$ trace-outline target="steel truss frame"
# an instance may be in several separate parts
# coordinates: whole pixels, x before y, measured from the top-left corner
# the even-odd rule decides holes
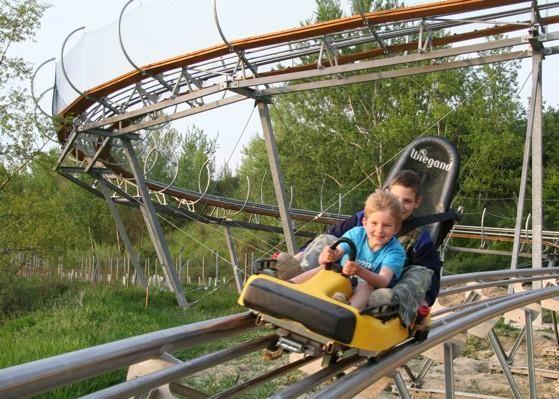
[[[64,127],[57,133],[64,145],[58,164],[59,169],[75,151],[75,158],[85,162],[84,173],[99,167],[108,167],[117,175],[130,179],[131,173],[116,161],[124,147],[129,165],[133,165],[131,141],[139,138],[138,132],[157,127],[174,120],[250,98],[256,100],[261,117],[283,231],[289,252],[295,252],[292,213],[287,205],[285,189],[267,104],[274,95],[351,84],[532,57],[534,61],[533,97],[527,138],[532,137],[534,152],[532,158],[534,196],[540,199],[533,212],[535,234],[533,247],[537,258],[541,260],[541,203],[541,182],[537,174],[541,167],[541,117],[531,115],[541,114],[541,61],[545,55],[557,53],[558,48],[545,49],[543,42],[559,40],[559,32],[548,33],[543,26],[559,22],[559,14],[541,19],[540,10],[557,10],[559,3],[540,6],[533,0],[531,5],[505,9],[497,7],[526,2],[518,1],[449,1],[442,9],[435,4],[408,8],[381,13],[361,13],[359,18],[364,26],[355,24],[355,17],[293,30],[281,38],[271,35],[233,42],[228,41],[221,30],[214,1],[214,19],[228,52],[213,49],[200,56],[189,54],[148,67],[138,67],[128,56],[121,38],[121,48],[134,69],[132,73],[94,89],[82,92],[72,84],[64,68],[62,49],[62,66],[69,83],[81,96],[59,115],[63,117],[78,113],[71,127]],[[528,35],[482,43],[444,48],[439,47],[499,33],[522,30],[529,26]],[[171,259],[166,259],[165,241],[154,224],[152,239],[160,243],[161,262],[172,280],[174,275]],[[529,146],[526,147],[518,213],[522,213]],[[142,198],[144,213],[148,225],[159,223],[151,213],[148,194]],[[144,193],[142,172],[132,166],[137,188]],[[166,185],[161,191],[172,191],[181,204],[183,191]],[[162,183],[146,181],[146,189],[157,192]],[[508,22],[504,19],[518,17],[531,12],[530,20]],[[293,66],[274,71],[276,63],[291,60]],[[512,268],[518,253],[519,234],[516,230]],[[482,51],[512,49],[496,55],[479,55]],[[473,28],[480,24],[496,24],[480,30]],[[119,20],[119,32],[124,10],[133,0],[129,0],[124,7]],[[358,46],[364,46],[350,54],[341,53]],[[246,202],[238,210],[251,212]],[[458,27],[466,32],[450,34]],[[172,281],[171,286],[178,287],[180,282]],[[205,194],[200,202],[209,203]],[[422,41],[425,33],[429,43]],[[418,52],[408,55],[415,47]],[[474,19],[468,12],[476,14]]]
[[[548,32],[545,27],[559,22],[559,14],[541,18],[541,10],[558,11],[559,3],[539,5],[536,0],[452,0],[445,2],[361,15],[273,34],[229,42],[220,30],[216,9],[215,20],[225,45],[174,58],[146,67],[138,67],[129,59],[135,70],[98,87],[82,91],[72,85],[81,95],[58,115],[72,120],[72,124],[62,127],[57,133],[63,147],[57,167],[61,174],[92,192],[105,198],[114,216],[112,202],[140,206],[161,262],[165,266],[167,281],[181,306],[187,305],[156,215],[157,210],[229,226],[256,227],[251,224],[220,220],[179,208],[181,204],[200,199],[201,204],[218,203],[225,208],[263,214],[267,211],[281,216],[283,231],[289,251],[295,251],[292,219],[323,221],[334,216],[289,209],[271,122],[267,105],[275,95],[406,76],[531,57],[533,61],[532,91],[514,241],[512,268],[516,268],[520,244],[520,228],[528,170],[528,159],[532,158],[532,243],[534,267],[542,267],[542,162],[541,73],[543,57],[559,52],[559,47],[545,48],[544,43],[559,40],[559,32]],[[277,200],[278,208],[213,198],[209,195],[190,192],[158,182],[147,181],[139,166],[132,142],[140,140],[142,132],[194,114],[241,101],[254,99],[259,107]],[[334,385],[321,393],[321,397],[347,397],[371,383],[371,376],[380,375],[388,363],[382,360],[376,364],[362,367],[347,378],[347,383]],[[527,30],[527,35],[475,44],[449,47],[463,41]],[[102,193],[74,176],[74,172],[83,172],[102,180]],[[452,393],[452,348],[446,348],[447,396]],[[133,181],[140,199],[112,181]],[[390,358],[390,366],[416,354],[412,349]],[[446,329],[434,338],[442,343],[451,336]],[[167,204],[165,193],[177,199],[179,205],[172,207]],[[484,55],[479,53],[498,49],[511,49],[496,55]],[[527,317],[526,340],[531,341],[531,319]],[[234,265],[238,265],[233,244],[229,246]],[[510,20],[529,12],[530,18],[522,21]],[[292,62],[290,67],[276,69],[279,62]],[[401,376],[395,375],[397,386],[402,389]],[[67,168],[73,157],[79,166]],[[477,30],[478,24],[495,25]],[[163,194],[161,205],[152,203]],[[527,294],[518,304],[529,303]],[[129,168],[124,167],[123,152]],[[231,239],[230,233],[226,230],[228,244]]]

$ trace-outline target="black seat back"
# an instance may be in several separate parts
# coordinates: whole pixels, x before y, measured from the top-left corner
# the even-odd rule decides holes
[[[421,179],[422,201],[419,208],[414,212],[414,216],[420,216],[446,212],[450,209],[450,205],[454,196],[460,163],[460,158],[457,150],[453,143],[442,137],[436,136],[424,136],[414,140],[403,150],[400,156],[388,174],[385,185],[388,185],[399,171],[407,169],[415,171]],[[439,246],[455,221],[437,222],[424,227],[430,231],[433,242]]]

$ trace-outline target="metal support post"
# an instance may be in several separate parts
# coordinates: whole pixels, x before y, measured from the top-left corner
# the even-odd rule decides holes
[[[444,342],[444,362],[445,384],[445,399],[454,399],[454,385],[453,362],[453,357],[454,345],[448,342]]]
[[[516,339],[507,357],[507,362],[508,364],[512,364],[514,360],[514,358],[520,346],[522,341],[526,334],[526,326],[523,327],[523,328]]]
[[[402,367],[412,382],[412,386],[417,388],[421,388],[425,376],[433,364],[435,362],[431,359],[426,359],[423,364],[416,377],[414,374],[407,364]]]
[[[147,280],[142,267],[141,267],[138,253],[134,250],[133,246],[129,238],[125,227],[120,216],[120,214],[116,206],[111,198],[111,194],[109,188],[105,185],[105,181],[102,179],[98,179],[99,187],[103,194],[111,214],[114,220],[121,238],[130,256],[131,261],[134,267],[139,280],[142,286],[145,288],[147,287]]]
[[[430,359],[426,359],[416,378],[416,382],[415,383],[417,387],[420,387],[423,383],[423,381],[427,373],[430,369],[434,363],[434,360]]]
[[[495,353],[512,392],[514,399],[521,399],[522,397],[520,391],[512,374],[507,364],[506,357],[504,353],[497,337],[494,331],[490,330],[488,334],[489,339],[492,347]]]
[[[526,348],[527,360],[529,383],[529,389],[530,399],[536,399],[536,380],[535,369],[534,356],[533,349],[534,351],[533,342],[534,344],[533,338],[532,311],[529,309],[525,309],[525,317],[526,339]]]
[[[530,100],[530,108],[528,117],[526,135],[525,139],[523,159],[517,209],[513,247],[512,253],[511,268],[513,270],[517,269],[518,261],[518,257],[520,246],[520,240],[522,225],[522,218],[524,210],[524,206],[527,180],[528,176],[528,165],[530,157],[532,143],[532,139],[536,101],[538,87],[537,82],[534,78],[535,75],[538,75],[541,63],[533,63],[533,71],[532,88]],[[509,293],[512,293],[512,287],[509,286]]]
[[[267,103],[259,99],[257,104],[263,129],[264,136],[270,168],[273,180],[276,197],[284,234],[288,252],[293,255],[296,253],[294,234],[292,229],[290,217],[288,210],[285,191],[285,186],[282,172],[280,166],[279,157],[272,126],[271,120]]]
[[[397,371],[393,373],[393,378],[400,397],[402,399],[411,399],[409,392],[404,380],[399,372],[398,373]]]
[[[495,346],[498,348],[499,352],[503,354],[504,359],[507,364],[511,364],[512,362],[507,356],[501,343],[497,336],[495,335]],[[495,334],[494,331],[492,328],[491,332],[494,334]]]
[[[229,225],[225,225],[225,234],[227,245],[229,251],[232,264],[234,279],[235,277],[235,282],[238,293],[240,293],[242,288],[242,282],[243,280],[239,274],[240,270],[240,265],[237,254],[236,248],[232,236]]]
[[[123,137],[121,140],[123,144],[125,155],[129,163],[141,197],[140,210],[141,211],[153,244],[164,272],[167,284],[171,290],[175,293],[179,306],[185,308],[189,306],[184,294],[180,281],[175,270],[173,261],[169,250],[151,198],[145,182],[142,170],[137,159],[132,145],[129,139]]]
[[[418,386],[415,384],[416,378],[416,377],[412,371],[407,364],[406,364],[402,366],[403,369],[406,373],[410,379],[412,383],[412,386]]]
[[[556,312],[554,311],[552,311],[552,319],[557,345],[559,345],[559,332],[557,324],[557,319]]]
[[[543,229],[543,209],[542,205],[543,195],[543,157],[542,120],[542,52],[538,51],[533,53],[533,82],[536,86],[536,96],[534,100],[535,105],[533,119],[532,148],[532,175],[531,179],[532,183],[532,268],[541,268],[543,259],[542,233]],[[536,282],[532,283],[534,288],[541,288],[541,283]]]

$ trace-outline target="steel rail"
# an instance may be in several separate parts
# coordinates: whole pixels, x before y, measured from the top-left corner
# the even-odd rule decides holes
[[[520,284],[528,282],[539,281],[550,279],[550,277],[559,277],[559,274],[553,274],[555,275],[535,276],[519,278],[514,278],[503,280],[496,280],[480,283],[462,286],[451,288],[447,288],[441,291],[438,296],[439,297],[447,296],[463,292],[492,287],[502,286],[516,284]]]
[[[441,279],[441,288],[443,288],[455,285],[464,284],[470,282],[481,282],[501,280],[504,278],[544,275],[553,276],[559,273],[559,267],[547,267],[549,268],[533,269],[500,270],[494,271],[469,273],[449,276],[443,276]]]
[[[276,206],[259,203],[249,202],[245,203],[244,201],[205,193],[204,198],[200,203],[227,209],[236,210],[243,209],[244,212],[269,216],[279,217],[279,213]],[[325,213],[324,212],[294,208],[290,210],[292,219],[303,221],[311,221],[326,224],[333,224],[341,219],[345,219],[351,216],[347,214]],[[178,199],[185,199],[191,201],[196,201],[203,195],[196,191],[171,186],[165,191],[168,195],[176,197]],[[468,231],[481,232],[481,226],[475,226],[456,224],[454,228],[455,232]],[[559,231],[551,231],[547,230],[543,232],[543,238],[550,241],[555,239],[559,240]],[[149,179],[145,181],[153,191],[159,191],[166,185]],[[484,226],[485,234],[487,237],[494,231],[502,231],[505,235],[511,228],[496,228]],[[531,238],[531,230],[524,230],[523,236],[526,233]]]
[[[204,200],[199,202],[203,204],[237,211],[241,209],[247,213],[267,216],[278,217],[279,213],[276,206],[244,201],[210,194],[204,194]],[[277,228],[270,226],[259,227],[259,224],[243,222],[228,221],[190,212],[185,213],[182,209],[169,205],[157,205],[157,210],[191,219],[202,220],[206,223],[229,224],[234,227],[242,227],[273,232],[281,232]],[[291,219],[300,221],[327,224],[334,224],[340,220],[347,218],[351,215],[330,213],[293,208],[289,210]],[[178,201],[182,199],[190,201],[197,201],[203,195],[198,192],[171,186],[166,189],[166,194]],[[480,231],[482,227],[456,224],[453,231]],[[553,231],[544,231],[543,238],[547,241],[559,240],[559,232]],[[158,182],[146,180],[148,187],[155,191],[159,191],[166,186]],[[507,232],[510,228],[495,228],[484,226],[486,238],[491,235],[493,231],[502,231]],[[121,203],[136,206],[131,198],[130,201],[114,200]],[[307,232],[302,232],[303,236],[312,237],[315,233]],[[531,237],[531,230],[525,231]],[[116,190],[117,186],[111,184]],[[67,170],[64,166],[61,170]],[[66,173],[61,174],[66,177]],[[97,178],[101,178],[100,174]]]
[[[17,366],[7,368],[0,370],[0,397],[4,399],[19,398],[35,395],[45,391],[118,369],[147,359],[160,357],[164,352],[172,352],[215,340],[235,335],[254,327],[255,316],[247,312],[239,314],[168,329],[125,339],[31,362]]]
[[[236,210],[243,209],[244,212],[259,214],[265,216],[272,216],[279,217],[279,211],[277,206],[250,202],[246,202],[239,200],[210,194],[206,194],[200,203],[232,210]],[[322,213],[296,208],[294,208],[289,211],[292,219],[303,221],[317,221],[321,223],[328,223],[332,224],[337,222],[339,218],[346,218],[351,215],[339,215],[335,213]],[[190,200],[194,201],[200,197],[200,193],[194,191],[171,186],[166,190],[166,194],[182,199]],[[165,185],[154,181],[147,180],[146,182],[151,189],[157,191]]]
[[[364,358],[358,355],[354,355],[340,360],[333,364],[323,368],[317,372],[310,375],[301,380],[296,383],[292,384],[270,397],[273,399],[281,399],[296,398],[315,387],[339,374],[348,368],[363,360]]]
[[[186,219],[207,224],[212,224],[242,228],[273,233],[282,233],[281,228],[274,226],[257,223],[253,223],[216,217],[205,214],[192,212],[183,208],[155,203],[154,204],[157,211]],[[118,186],[106,180],[104,180],[108,187],[122,197],[120,198],[112,198],[113,202],[124,205],[138,208],[140,204],[137,199],[128,194]],[[84,188],[100,198],[104,198],[101,192],[95,189],[69,174],[72,168],[63,167],[58,173],[62,176]],[[302,237],[313,238],[317,234],[309,231],[298,230],[295,234]],[[91,175],[97,179],[103,179],[102,173],[93,172]]]
[[[243,212],[267,216],[279,217],[279,213],[276,206],[259,203],[247,202],[235,199],[209,194],[202,194],[196,191],[171,186],[166,189],[166,194],[179,201],[183,199],[190,201],[197,201],[202,196],[205,198],[199,203],[237,211],[243,208]],[[290,217],[295,220],[325,224],[333,224],[341,219],[345,219],[351,216],[346,214],[327,213],[296,208],[290,209]],[[468,231],[481,232],[481,226],[473,226],[456,224],[453,230],[458,232],[463,231]],[[559,240],[559,231],[546,231],[543,232],[543,239],[547,241]],[[486,237],[490,236],[493,231],[499,231],[508,232],[511,228],[496,228],[484,226],[485,233]],[[154,181],[146,180],[146,182],[153,191],[160,191],[165,185]],[[531,237],[531,231],[524,230],[528,237]],[[168,206],[173,210],[168,212],[174,212],[175,207]]]
[[[488,303],[494,304],[506,299],[508,294],[506,292],[503,296],[481,299],[483,300],[476,300],[472,302],[465,302],[443,308],[437,311],[431,313],[432,321],[433,319],[431,326],[434,327],[440,324],[448,321],[450,316],[444,316],[444,318],[440,317],[446,314],[454,314],[458,311],[468,308],[468,309],[481,304]]]
[[[321,88],[334,87],[351,84],[382,80],[413,75],[443,71],[453,69],[520,59],[530,57],[532,52],[528,50],[514,52],[480,57],[425,66],[411,67],[386,71],[375,72],[358,75],[354,75],[344,78],[332,79],[294,84],[292,85],[260,90],[258,93],[265,96],[269,96],[299,92],[300,91],[313,90]]]
[[[124,398],[145,393],[150,390],[195,373],[209,368],[214,367],[218,364],[246,355],[260,349],[265,348],[277,340],[277,334],[272,334],[230,347],[178,364],[141,376],[93,393],[80,397],[83,399],[93,399],[97,398],[112,399]]]
[[[451,238],[462,238],[471,239],[484,240],[488,240],[502,242],[513,242],[514,238],[493,235],[493,236],[483,238],[482,236],[476,234],[450,233]],[[550,241],[543,241],[542,244],[548,247],[559,248],[559,243]],[[528,239],[523,238],[519,240],[522,243],[531,243],[532,241]]]
[[[158,357],[163,353],[174,351],[227,336],[237,334],[254,326],[254,316],[246,313],[148,334],[61,355],[5,369],[0,372],[0,395],[5,398],[25,397],[123,367],[149,358]],[[473,281],[481,281],[485,284],[499,285],[503,283],[502,277],[512,277],[537,275],[540,280],[559,275],[559,268],[546,268],[538,270],[527,269],[472,273],[460,276],[443,277],[441,285],[445,286]],[[127,383],[105,393],[120,392],[120,397],[125,394],[138,393],[147,386],[154,387],[171,380],[183,372],[189,373],[190,367],[201,367],[202,364],[210,365],[201,358],[193,360],[191,365],[183,364],[138,381],[138,384]],[[463,314],[469,315],[481,308],[486,309],[510,302],[512,297],[518,300],[528,298],[533,301],[554,296],[546,294],[533,300],[535,294],[551,292],[545,289],[520,293],[471,304],[460,312],[456,312],[442,319],[438,319],[432,324],[435,331],[441,326],[460,321]],[[347,363],[343,362],[323,370],[285,389],[278,397],[293,397],[314,387],[361,359],[357,357]],[[215,362],[224,354],[220,352],[212,355]],[[480,286],[472,285],[463,288],[474,290]],[[559,287],[551,287],[555,294]],[[505,283],[514,283],[519,281],[513,280]],[[478,323],[483,320],[475,319]]]
[[[392,370],[431,347],[442,343],[468,328],[514,309],[525,306],[531,303],[554,297],[559,295],[559,287],[553,287],[540,289],[520,295],[510,295],[508,299],[492,306],[485,303],[477,310],[468,309],[461,312],[463,316],[431,329],[428,339],[422,342],[411,342],[394,349],[388,356],[376,359],[375,363],[370,363],[343,377],[337,382],[318,393],[312,398],[331,399],[338,399],[351,398]]]
[[[346,64],[315,70],[310,73],[309,71],[291,72],[287,69],[280,75],[267,76],[244,80],[232,83],[240,87],[244,87],[275,83],[281,83],[308,78],[314,78],[376,68],[381,68],[409,63],[417,63],[423,61],[431,61],[438,58],[444,58],[479,52],[489,50],[494,50],[502,48],[509,48],[526,44],[525,40],[520,37],[515,37],[478,44],[459,46],[430,51],[427,53],[421,53],[399,56],[388,57],[366,61],[361,61],[360,63]],[[553,40],[557,38],[558,34],[550,34],[549,40]]]
[[[466,247],[456,246],[444,245],[444,251],[463,253],[468,253],[488,255],[512,256],[512,252],[504,250],[497,250],[477,248],[472,248]],[[532,259],[532,253],[522,252],[517,255],[523,258],[527,258]]]
[[[256,78],[236,80],[232,83],[253,86],[261,83],[266,84],[276,82],[283,82],[298,78],[307,77],[304,73],[308,73],[311,69],[316,71],[316,65],[312,64],[306,64],[296,67],[289,67],[281,70],[265,72],[262,73],[260,78]],[[161,100],[159,103],[150,105],[138,110],[127,112],[120,116],[116,115],[107,117],[105,115],[101,120],[93,123],[90,127],[102,126],[100,123],[104,122],[111,123],[127,119],[140,112],[146,113],[151,112],[155,109],[159,110],[176,104],[179,98],[185,95],[184,102],[192,99],[188,97],[197,91],[184,93],[176,99]],[[482,30],[477,30],[470,33],[462,33],[446,37],[439,37],[434,39],[433,46],[445,45],[488,35],[503,33],[507,27],[499,27]],[[346,64],[367,58],[371,58],[382,55],[377,49],[373,49],[349,55],[339,57],[339,64]],[[393,53],[412,50],[416,47],[416,43],[413,42],[408,44],[389,46],[389,50]],[[334,69],[330,73],[331,67],[321,70],[323,75],[339,73]],[[207,85],[205,89],[215,86],[219,87],[224,83],[217,83],[213,85]],[[548,17],[548,21],[553,22],[557,22],[557,17]],[[302,56],[298,53],[291,55],[291,59]],[[167,90],[161,87],[157,93],[161,94]],[[280,77],[270,80],[271,76],[280,75]],[[518,30],[517,26],[509,29],[514,30]],[[313,51],[308,50],[309,54],[313,54]],[[496,42],[491,42],[492,44],[485,44],[491,46]],[[62,111],[62,115],[68,112]],[[209,79],[212,77],[207,77],[203,79]],[[277,59],[272,62],[278,62]],[[516,38],[517,41],[522,39]],[[170,100],[174,100],[169,104]]]
[[[279,44],[275,46],[262,47],[254,50],[247,51],[244,55],[253,55],[250,59],[251,64],[257,66],[272,65],[283,61],[317,53],[320,49],[319,42],[320,37],[315,38],[308,38],[289,42],[291,47],[296,46],[295,50],[290,49],[284,44]],[[341,37],[336,36],[332,37],[333,45],[339,49],[366,44],[375,38],[364,33],[370,29],[367,28],[360,28],[352,30],[340,32]],[[232,62],[226,61],[222,55],[223,61],[220,66],[216,66],[209,69],[203,68],[195,78],[203,81],[207,81],[217,76],[232,73],[237,62],[232,57],[228,57]],[[378,34],[383,41],[389,39],[409,35],[419,34],[419,26],[411,27],[398,27]],[[496,17],[513,16],[530,12],[531,8],[523,8],[479,16],[478,19],[485,21]],[[450,22],[427,24],[426,30],[435,31],[463,25],[466,23],[455,20]],[[154,87],[155,93],[159,95],[169,90],[164,87]],[[556,3],[539,5],[540,9],[552,8]],[[314,39],[318,43],[302,46],[305,41]],[[201,68],[205,63],[201,63],[189,68]],[[295,70],[291,67],[287,67],[284,72],[289,72]],[[387,28],[388,24],[376,26],[379,28]],[[170,75],[176,74],[178,72],[171,72],[166,78],[171,79]],[[216,60],[207,60],[209,66]],[[513,23],[508,28],[514,31]],[[351,38],[344,36],[352,32]],[[308,68],[311,64],[307,64],[302,66]],[[270,50],[279,50],[270,54]],[[391,47],[392,51],[398,48]],[[170,80],[168,84],[174,84]]]
[[[253,389],[258,385],[278,377],[286,373],[299,368],[310,362],[314,361],[316,358],[311,356],[307,356],[266,373],[220,393],[212,396],[210,399],[228,399],[233,398],[251,389]]]
[[[343,363],[338,365],[337,363],[307,377],[295,384],[289,386],[273,396],[274,399],[280,399],[294,398],[304,393],[317,386],[328,379],[337,375],[348,366]],[[432,325],[432,329],[443,326],[451,321],[460,319],[471,312],[490,307],[511,299],[504,297],[500,297],[477,303],[470,303],[468,309],[453,313],[443,318],[435,320]],[[370,360],[375,362],[379,359],[389,358],[398,348],[387,351],[376,358]],[[363,357],[355,357],[352,364],[365,360]],[[517,298],[521,298],[529,293],[524,292],[516,294]],[[404,348],[408,345],[414,345],[413,341],[404,343],[400,348]],[[426,345],[425,350],[436,344]],[[344,377],[340,377],[340,382],[344,380]],[[429,338],[424,342],[431,342]],[[384,371],[389,372],[392,370],[385,370]]]
[[[316,43],[311,45],[299,46],[304,48],[289,49],[283,44],[276,46],[263,47],[256,50],[248,51],[244,54],[252,53],[256,54],[250,59],[252,65],[258,66],[271,65],[287,60],[315,54],[319,51],[320,46]],[[341,39],[333,38],[335,47],[343,49],[347,47],[360,45],[369,43],[373,38],[362,33],[369,28],[364,28],[341,32]],[[208,81],[217,76],[231,74],[236,63],[230,56],[231,62],[226,62],[222,55],[222,63],[208,69],[204,69],[196,74],[195,78],[202,81]],[[415,34],[419,31],[418,27],[392,29],[379,34],[382,40]],[[496,14],[491,14],[480,16],[483,21],[497,16],[511,16],[529,12],[531,8],[522,8]],[[428,24],[427,29],[433,31],[463,25],[465,22],[448,22],[444,23]],[[179,85],[180,78],[171,78],[176,74],[182,74],[182,71],[170,71],[165,79],[177,89],[184,86],[188,86],[188,82]],[[282,70],[282,74],[306,69],[317,64],[312,63],[294,67],[288,67]],[[128,91],[134,92],[134,86],[106,96],[110,100],[116,101],[116,97],[124,95]],[[158,96],[168,91],[167,87],[157,86],[155,79],[152,83],[153,89],[152,93]],[[320,38],[308,38],[303,40],[289,42],[291,48],[299,43],[305,43],[305,40],[314,40],[318,42]],[[354,53],[349,59],[345,56],[340,56],[340,63],[357,60]],[[453,42],[461,41],[462,34],[451,37]],[[404,50],[397,45],[389,47],[391,51]],[[373,56],[373,53],[363,52],[361,59]],[[556,4],[541,5],[539,9],[548,9]],[[509,30],[516,30],[513,23],[503,28]],[[203,64],[191,65],[190,69],[200,69]],[[353,37],[345,38],[344,34],[351,34],[359,34],[357,38]],[[127,105],[133,105],[139,102],[138,98],[128,102]],[[443,44],[438,42],[441,38],[435,38],[434,45]],[[274,75],[278,72],[270,71],[263,75]],[[280,49],[273,53],[274,57],[269,54],[271,49]],[[149,80],[144,82],[144,90],[149,91],[145,86],[149,84]],[[215,64],[215,60],[208,60],[208,65]],[[477,30],[477,36],[484,36]],[[408,50],[410,44],[415,45],[416,43],[406,44]],[[377,27],[387,27],[384,25],[377,25]],[[499,32],[492,33],[503,33],[502,27]],[[545,21],[552,22],[549,18]],[[190,86],[188,92],[192,91]],[[265,53],[260,56],[260,52]]]
[[[486,236],[492,236],[490,235],[509,237],[514,237],[514,228],[500,227],[495,227],[483,226],[483,234]],[[466,233],[481,234],[481,226],[463,225],[456,225],[453,232],[460,233]],[[551,240],[555,239],[559,239],[559,231],[544,230],[542,233],[542,238]],[[522,234],[523,238],[532,239],[532,229],[523,229]]]
[[[511,26],[492,28],[490,28],[484,31],[476,30],[467,34],[459,34],[444,38],[435,38],[434,45],[442,45],[469,39],[486,36],[493,34],[497,34],[515,30],[518,30],[518,26]],[[340,59],[340,63],[352,62],[358,59],[369,58],[379,54],[373,52],[377,51],[372,49],[373,53],[366,51],[359,55],[353,54],[346,59],[343,55]],[[347,43],[343,44],[344,38],[340,43],[336,42],[336,46],[350,46],[360,42],[356,39],[348,39]],[[557,16],[543,18],[541,23],[550,24],[559,21]],[[501,13],[503,15],[508,15],[521,13],[525,13],[527,9],[523,8]],[[397,45],[396,47],[391,47],[392,52],[393,51],[413,50],[409,43],[406,48],[401,48]],[[281,71],[282,74],[292,72],[301,68],[299,67],[289,67]],[[290,56],[283,57],[283,59],[287,59],[299,56],[304,53],[290,51]],[[265,65],[266,62],[276,62],[282,58],[263,60],[259,65]],[[162,88],[156,88],[158,95],[163,93],[168,89]],[[310,64],[305,64],[301,70],[308,70],[308,68],[313,66]],[[428,27],[431,29],[441,29],[445,27],[441,25],[442,26]],[[342,34],[351,32],[355,33],[357,31],[353,30],[354,31],[341,31]],[[455,23],[447,26],[458,26],[463,23]],[[269,74],[275,74],[280,72],[275,72],[266,72],[262,75]],[[554,6],[555,3],[546,5],[546,8]],[[209,79],[212,77],[207,75],[204,79]],[[265,47],[258,51],[265,51]],[[217,74],[222,72],[216,71]],[[307,40],[311,40],[311,38],[307,38]],[[207,61],[209,62],[216,62],[215,61]],[[310,51],[317,51],[315,50],[309,50]],[[489,16],[495,16],[490,14]]]

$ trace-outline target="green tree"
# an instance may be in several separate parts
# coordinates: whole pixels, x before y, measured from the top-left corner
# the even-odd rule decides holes
[[[95,198],[88,192],[51,171],[58,157],[55,151],[38,154],[31,162],[28,170],[17,175],[6,189],[0,192],[2,227],[0,231],[1,248],[5,251],[15,251],[24,250],[43,256],[62,256],[72,250],[88,251],[96,243],[112,244],[114,240],[114,224],[103,200]]]
[[[180,141],[179,160],[178,159],[179,172],[176,185],[180,187],[198,190],[199,186],[203,191],[206,185],[207,179],[211,179],[215,172],[215,167],[216,139],[211,139],[206,136],[203,130],[195,126],[191,126],[185,133]]]
[[[303,208],[319,209],[322,191],[323,204],[332,205],[330,212],[337,212],[338,193],[347,194],[343,201],[342,212],[351,212],[360,207],[365,196],[383,181],[386,173],[402,148],[419,135],[429,134],[445,136],[457,144],[463,160],[461,194],[472,195],[482,190],[488,195],[510,193],[518,186],[513,178],[521,161],[522,151],[502,151],[503,144],[515,149],[522,140],[517,121],[523,116],[516,92],[517,62],[462,69],[304,92],[275,97],[271,109],[274,127],[287,187],[294,186],[296,205]],[[261,138],[254,138],[244,150],[243,163],[239,170],[241,177],[247,175],[256,181],[267,167],[264,143]],[[317,23],[322,15],[329,17],[340,13],[339,1],[322,1],[317,3]],[[376,7],[389,8],[400,5],[397,1],[376,2]],[[367,11],[372,2],[362,1],[353,5]],[[370,43],[360,47],[341,51],[351,52],[377,45]],[[268,182],[266,192],[272,196],[272,185]]]
[[[27,89],[22,88],[23,84],[28,82],[32,72],[30,65],[20,57],[10,55],[14,46],[25,41],[32,40],[40,24],[40,18],[47,7],[43,2],[36,0],[0,0],[0,155],[0,162],[5,168],[0,184],[0,188],[35,154],[42,149],[42,145],[35,142],[37,138],[37,121],[33,114],[34,107]],[[39,121],[40,126],[45,121]]]
[[[153,131],[144,142],[141,148],[142,159],[142,163],[145,175],[147,179],[158,181],[165,184],[172,184],[178,172],[179,162],[181,155],[181,138],[179,133],[175,128],[165,127],[165,128]]]
[[[544,113],[544,123],[543,130],[544,134],[543,161],[545,169],[544,180],[544,225],[546,229],[555,230],[559,229],[559,204],[557,200],[559,197],[559,156],[556,150],[559,144],[559,109],[548,107]]]

